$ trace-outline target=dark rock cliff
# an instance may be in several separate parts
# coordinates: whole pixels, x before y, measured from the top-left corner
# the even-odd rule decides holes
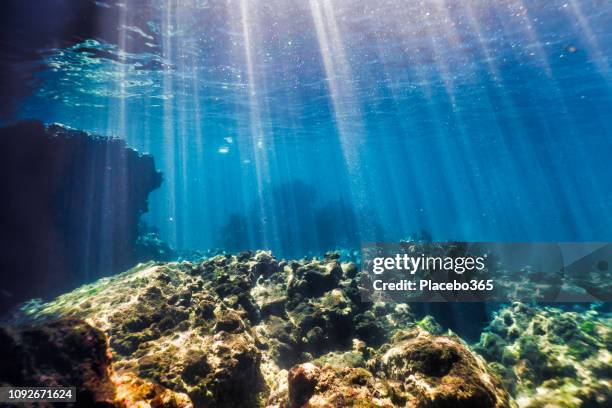
[[[58,125],[44,125],[37,121],[25,121],[0,129],[0,243],[0,314],[25,299],[56,295],[79,284],[127,269],[136,261],[136,246],[139,218],[147,209],[148,194],[161,185],[161,173],[156,170],[153,158],[130,149],[123,140],[100,137]]]

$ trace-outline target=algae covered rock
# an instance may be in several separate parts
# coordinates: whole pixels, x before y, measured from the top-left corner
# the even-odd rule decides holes
[[[397,341],[377,359],[376,365],[385,374],[386,378],[403,392],[406,400],[406,406],[426,407],[510,407],[510,398],[499,380],[489,369],[484,361],[476,356],[459,340],[444,336],[435,336],[418,328],[397,337]]]
[[[86,285],[45,304],[30,303],[24,309],[29,318],[44,320],[56,316],[74,317],[85,320],[108,336],[115,372],[123,378],[136,378],[126,382],[133,385],[141,380],[187,396],[195,406],[210,407],[258,406],[284,382],[282,371],[328,353],[327,360],[364,367],[367,353],[352,350],[354,344],[361,344],[361,350],[383,341],[371,339],[373,333],[386,340],[388,328],[403,320],[398,316],[410,316],[403,311],[398,314],[388,305],[373,305],[359,302],[355,281],[344,272],[354,272],[350,264],[341,264],[337,257],[285,262],[279,262],[270,253],[261,251],[256,253],[243,253],[236,256],[218,255],[198,263],[143,264],[127,272]]]
[[[278,397],[279,393],[273,394],[276,398],[268,403],[270,407],[467,407],[512,407],[511,399],[499,380],[482,359],[476,356],[459,340],[443,336],[436,336],[416,328],[397,335],[394,343],[383,345],[378,351],[373,351],[367,364],[362,367],[350,363],[351,359],[347,355],[328,355],[311,363],[299,364],[289,369],[285,397]]]
[[[283,405],[289,408],[310,407],[314,408],[335,407],[395,407],[389,396],[389,391],[385,382],[375,377],[367,370],[359,368],[344,367],[340,368],[327,365],[320,367],[310,363],[293,366],[288,375],[288,402]]]
[[[288,373],[289,393],[289,401],[290,405],[300,407],[308,402],[309,398],[314,394],[320,375],[320,368],[310,363],[307,363],[293,367]]]
[[[216,274],[222,278],[204,281],[198,268],[186,263],[162,266],[151,264],[139,267],[120,275],[100,281],[97,285],[83,288],[58,299],[40,310],[39,315],[59,313],[86,319],[109,334],[111,348],[115,355],[115,368],[122,373],[134,373],[139,377],[161,385],[174,391],[187,394],[196,406],[214,406],[225,407],[240,406],[246,401],[255,400],[263,383],[259,367],[261,356],[248,319],[253,311],[251,303],[238,301],[227,280],[235,280],[237,289],[244,283],[247,296],[249,283],[243,281],[244,276],[239,274],[228,276],[225,269],[218,270]],[[218,292],[227,293],[227,298],[220,298]],[[216,258],[218,265],[223,261]]]
[[[327,262],[321,262],[314,260],[304,265],[299,265],[293,264],[295,267],[291,278],[288,283],[288,295],[299,295],[303,297],[317,297],[337,286],[341,279],[343,272],[339,263],[335,260],[328,259]]]
[[[549,307],[543,308],[533,307],[520,303],[516,303],[497,312],[487,331],[482,334],[480,341],[475,347],[475,351],[482,355],[491,363],[491,367],[498,373],[521,407],[608,407],[612,402],[611,370],[612,364],[610,338],[612,334],[612,322],[608,316],[593,309],[578,312]]]

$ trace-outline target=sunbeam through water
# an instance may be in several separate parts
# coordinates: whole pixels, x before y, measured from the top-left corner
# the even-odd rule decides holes
[[[152,196],[147,221],[160,228],[162,237],[176,247],[193,249],[266,247],[295,256],[326,251],[330,235],[344,235],[334,246],[358,247],[360,242],[377,239],[396,240],[425,229],[436,239],[496,240],[606,239],[612,220],[606,209],[612,199],[606,163],[610,152],[610,109],[609,40],[610,6],[604,2],[551,1],[528,4],[521,1],[376,1],[311,0],[307,2],[199,1],[101,2],[98,7],[118,8],[119,35],[116,44],[101,37],[46,52],[46,69],[35,74],[39,89],[22,104],[19,117],[35,117],[125,139],[132,147],[153,153],[165,177],[162,187]],[[355,230],[346,234],[325,223],[325,211],[338,211]],[[239,236],[227,235],[233,222],[243,226]]]

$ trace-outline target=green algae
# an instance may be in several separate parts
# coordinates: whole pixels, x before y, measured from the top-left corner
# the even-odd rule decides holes
[[[584,332],[590,335],[592,335],[596,334],[596,324],[592,321],[586,320],[580,324],[580,329]]]
[[[442,334],[444,331],[440,325],[438,324],[432,316],[428,315],[429,316],[426,316],[422,319],[416,322],[416,325],[420,327],[430,333],[435,334]]]

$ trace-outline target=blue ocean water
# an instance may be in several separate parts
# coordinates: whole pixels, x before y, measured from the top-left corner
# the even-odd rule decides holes
[[[162,238],[179,249],[224,249],[269,248],[283,256],[300,256],[340,248],[357,248],[364,241],[395,241],[423,231],[436,240],[499,241],[612,241],[612,179],[610,169],[612,153],[612,3],[604,0],[529,1],[365,1],[321,0],[299,1],[200,0],[143,2],[127,0],[120,5],[119,42],[112,43],[99,38],[84,38],[76,45],[46,50],[35,79],[36,92],[23,102],[17,116],[59,122],[79,129],[125,138],[130,146],[153,155],[165,178],[162,187],[151,195],[146,222],[159,228]],[[101,1],[97,7],[112,7]]]

